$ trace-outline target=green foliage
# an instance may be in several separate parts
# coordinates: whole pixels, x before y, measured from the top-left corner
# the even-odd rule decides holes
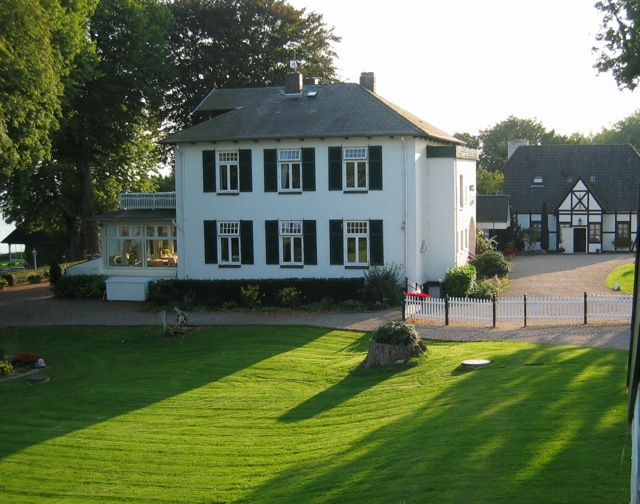
[[[504,175],[501,170],[488,170],[479,165],[477,169],[476,176],[477,190],[479,194],[486,195],[493,195],[502,193],[504,185]]]
[[[603,0],[595,3],[595,7],[603,13],[603,19],[600,32],[596,36],[597,45],[593,50],[599,54],[594,66],[600,73],[611,72],[620,88],[636,89],[640,75],[640,39],[638,31],[640,30],[640,13],[638,9],[637,0]]]
[[[495,276],[502,278],[506,277],[510,272],[512,268],[512,264],[508,261],[506,259],[502,253],[495,251],[489,251],[478,256],[471,263],[476,269],[477,278],[480,279],[491,278]]]
[[[243,286],[240,289],[240,301],[242,305],[251,308],[256,308],[262,306],[262,300],[265,295],[260,293],[260,285],[251,285]]]
[[[495,297],[499,296],[502,290],[509,282],[507,278],[501,278],[497,277],[481,279],[477,281],[471,294],[470,297],[478,299],[492,299]]]
[[[394,306],[399,304],[402,300],[402,286],[400,278],[402,270],[401,266],[394,264],[387,264],[383,266],[375,266],[370,268],[364,275],[364,283],[362,291],[362,298],[365,303],[376,306]]]
[[[158,306],[178,306],[185,308],[183,301],[186,293],[191,292],[193,297],[192,304],[200,307],[218,308],[243,305],[241,289],[247,285],[247,280],[188,280],[168,279],[153,282],[149,285],[148,294],[148,301]],[[347,300],[358,300],[363,284],[363,278],[317,279],[291,278],[287,279],[267,279],[251,281],[254,285],[259,286],[259,290],[262,294],[260,299],[265,306],[278,306],[277,296],[279,292],[288,287],[292,287],[299,291],[301,298],[307,303],[319,303],[324,299],[331,299],[339,304]]]
[[[54,284],[58,282],[62,276],[62,269],[58,263],[56,262],[52,262],[49,269],[49,279],[50,283]]]
[[[476,234],[476,250],[479,254],[483,254],[489,252],[497,250],[497,238],[494,236],[488,238],[485,233],[482,229],[477,229]]]
[[[476,268],[471,264],[463,266],[455,266],[446,271],[444,282],[444,290],[447,295],[451,297],[459,297],[463,298],[469,296],[473,290],[475,285],[477,275]]]
[[[106,279],[103,275],[74,275],[72,276],[63,276],[53,286],[53,292],[55,297],[62,298],[102,298],[104,295],[104,283]]]
[[[539,242],[539,237],[540,233],[536,227],[525,228],[520,230],[518,234],[518,243],[521,243],[523,248],[527,246],[533,247],[535,243]]]
[[[13,373],[14,369],[12,364],[4,360],[0,360],[0,376],[5,376],[10,374]]]
[[[416,345],[420,339],[413,325],[403,322],[390,321],[382,324],[375,331],[373,337],[373,341],[384,344],[411,346]]]
[[[277,303],[278,305],[283,307],[290,308],[296,307],[300,304],[302,297],[300,292],[294,287],[289,286],[284,288],[279,291],[276,297]]]
[[[32,273],[27,276],[27,278],[28,282],[33,284],[38,283],[39,283],[43,280],[44,276],[42,274],[36,273]]]
[[[2,278],[6,281],[9,286],[13,286],[17,283],[15,283],[15,278],[13,274],[9,273],[10,274],[4,274]]]

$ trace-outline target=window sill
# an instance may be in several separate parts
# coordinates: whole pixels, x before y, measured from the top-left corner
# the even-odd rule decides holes
[[[293,265],[285,264],[281,264],[280,267],[282,269],[303,269],[304,267],[304,265],[300,264],[302,265],[292,264]]]
[[[240,268],[241,266],[241,264],[219,264],[218,267],[221,268]]]
[[[300,195],[304,192],[301,190],[296,190],[298,189],[294,190],[280,190],[279,189],[278,194],[285,195]]]
[[[217,194],[221,196],[237,196],[241,193],[238,191],[218,191]]]
[[[346,194],[366,194],[369,192],[368,189],[343,189],[343,192]]]
[[[369,269],[369,266],[367,265],[345,265],[345,269],[360,270],[364,270]]]

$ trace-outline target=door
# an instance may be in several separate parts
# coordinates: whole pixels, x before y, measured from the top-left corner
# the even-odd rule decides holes
[[[574,253],[586,253],[586,228],[582,227],[583,228],[573,228],[573,249]]]

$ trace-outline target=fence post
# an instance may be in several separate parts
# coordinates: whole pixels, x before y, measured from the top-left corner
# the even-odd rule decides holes
[[[497,316],[497,308],[496,304],[497,300],[495,293],[492,298],[492,310],[493,324],[493,328],[496,328]]]
[[[526,293],[523,297],[524,301],[524,323],[524,327],[527,327],[527,298]]]
[[[584,295],[584,322],[582,322],[586,325],[588,322],[588,306],[587,297],[587,293],[585,290]]]
[[[445,325],[448,326],[449,324],[449,298],[448,294],[445,294]]]
[[[409,278],[405,277],[405,283],[403,296],[402,301],[402,321],[406,321],[406,302],[407,298],[406,294],[408,291],[408,279]]]

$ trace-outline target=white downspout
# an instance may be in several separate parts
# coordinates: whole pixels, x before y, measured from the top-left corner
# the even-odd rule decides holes
[[[180,194],[182,210],[182,227],[175,225],[182,236],[182,240],[184,255],[184,259],[180,258],[178,265],[178,269],[182,271],[184,279],[188,277],[185,272],[185,266],[188,254],[187,253],[187,242],[185,233],[186,225],[186,200],[185,193],[186,195],[185,186],[185,167],[184,154],[179,145],[180,144],[176,144],[176,153],[180,155],[181,175],[181,189]],[[176,167],[178,163],[176,158]],[[178,194],[176,194],[177,198]]]
[[[405,139],[402,135],[401,140],[403,147],[403,203],[402,228],[404,232],[404,258],[405,276],[408,280],[409,269],[408,268],[408,232],[407,228],[408,208],[408,187],[407,164],[407,156]]]

